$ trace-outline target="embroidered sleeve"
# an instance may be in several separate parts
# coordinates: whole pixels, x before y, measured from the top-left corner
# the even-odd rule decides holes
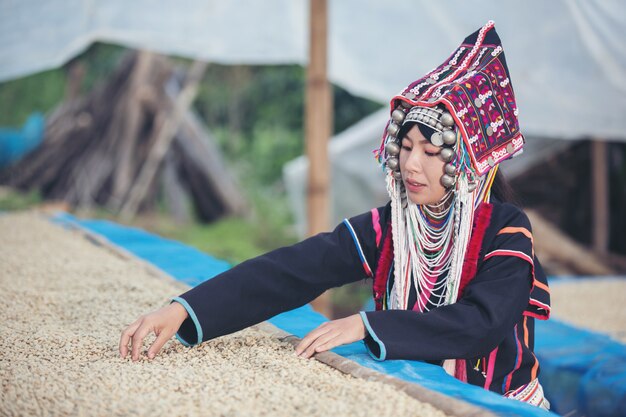
[[[525,214],[518,210],[511,217],[503,227],[499,228],[493,241],[493,244],[489,251],[484,255],[483,261],[485,262],[494,257],[515,257],[523,260],[529,264],[531,269],[531,273],[530,277],[532,286],[528,305],[523,314],[539,319],[548,319],[550,314],[550,292],[545,274],[534,253],[534,241],[530,222]]]

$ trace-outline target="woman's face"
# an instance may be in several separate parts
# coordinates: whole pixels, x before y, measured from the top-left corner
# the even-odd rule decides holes
[[[432,205],[442,200],[445,195],[447,190],[439,181],[444,173],[444,168],[445,162],[441,159],[439,155],[441,148],[431,144],[422,134],[415,124],[406,134],[402,139],[400,155],[399,160],[403,183],[407,192],[407,196],[413,203],[423,205]]]

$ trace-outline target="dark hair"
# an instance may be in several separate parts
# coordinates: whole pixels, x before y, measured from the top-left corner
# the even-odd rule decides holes
[[[494,179],[491,190],[492,195],[497,199],[502,202],[506,202],[514,204],[514,205],[521,206],[521,204],[517,195],[505,177],[501,170],[498,170]]]

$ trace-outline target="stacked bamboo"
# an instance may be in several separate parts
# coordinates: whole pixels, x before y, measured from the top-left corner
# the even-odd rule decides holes
[[[193,210],[202,220],[210,221],[227,214],[238,214],[245,211],[245,202],[234,180],[225,168],[216,145],[190,107],[207,64],[195,62],[185,76],[167,58],[146,52],[127,54],[107,81],[86,96],[61,104],[47,119],[44,141],[41,146],[14,165],[0,172],[0,183],[22,190],[39,190],[44,198],[64,201],[74,208],[90,208],[101,206],[129,218],[142,211],[153,209],[162,198],[176,219],[185,220]]]

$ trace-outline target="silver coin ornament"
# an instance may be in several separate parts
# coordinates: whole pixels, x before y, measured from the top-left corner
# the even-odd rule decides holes
[[[443,137],[441,133],[442,132],[435,132],[430,138],[430,142],[434,145],[438,147],[441,147],[443,144]]]
[[[446,174],[451,176],[455,176],[456,174],[456,167],[452,164],[449,163],[445,165],[444,169]]]
[[[402,175],[400,171],[393,171],[393,176],[396,180],[400,180],[402,179]]]
[[[385,146],[385,150],[388,155],[393,156],[397,156],[400,152],[400,146],[397,142],[393,141],[389,141]]]
[[[401,110],[400,109],[396,109],[392,112],[391,116],[392,120],[397,123],[400,124],[404,121],[405,117],[405,113]]]
[[[451,114],[447,112],[444,112],[442,115],[440,120],[443,125],[447,127],[452,127],[454,124],[454,120]]]
[[[446,162],[451,162],[455,157],[455,152],[453,149],[449,148],[443,148],[440,153],[441,158]]]
[[[455,177],[451,176],[446,174],[441,177],[441,183],[444,187],[449,188],[450,188],[454,185],[456,181]]]
[[[388,158],[386,162],[387,166],[392,170],[396,170],[398,167],[399,166],[399,162],[397,158],[393,157],[392,158]]]
[[[450,130],[447,130],[443,132],[442,138],[443,142],[447,145],[454,145],[456,142],[456,135],[454,131]]]
[[[400,129],[400,127],[398,124],[394,123],[390,123],[387,129],[387,131],[390,135],[396,137]]]

